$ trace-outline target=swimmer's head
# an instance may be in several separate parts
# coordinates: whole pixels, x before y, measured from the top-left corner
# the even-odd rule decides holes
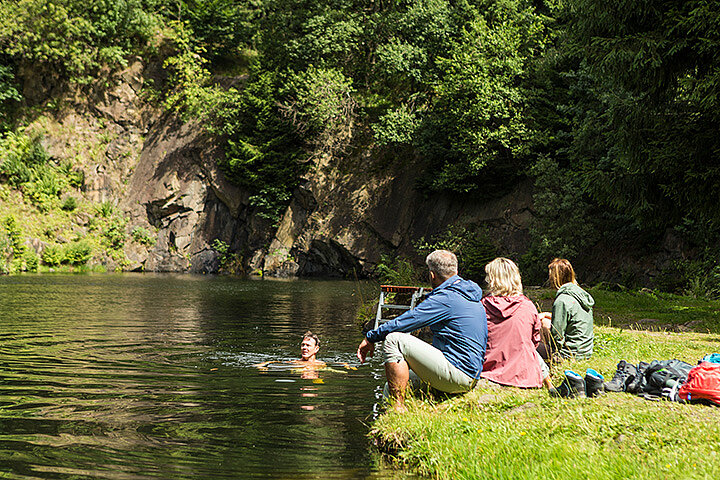
[[[314,361],[315,357],[319,350],[320,346],[320,342],[318,336],[311,331],[307,331],[303,336],[301,344],[301,361]]]

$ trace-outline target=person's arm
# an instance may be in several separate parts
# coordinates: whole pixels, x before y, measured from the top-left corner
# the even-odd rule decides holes
[[[441,294],[429,297],[415,308],[404,313],[396,318],[381,325],[377,329],[369,331],[366,335],[366,338],[369,342],[374,343],[384,340],[389,333],[396,332],[411,332],[438,322],[448,318],[450,313],[448,306],[443,303]]]
[[[552,309],[552,319],[551,334],[559,349],[564,343],[564,338],[568,320],[569,313],[566,302],[560,296],[554,301]]]
[[[541,339],[542,322],[539,313],[538,315],[537,309],[533,306],[532,313],[531,311],[533,317],[532,322],[532,339],[534,347],[536,348],[539,346]]]

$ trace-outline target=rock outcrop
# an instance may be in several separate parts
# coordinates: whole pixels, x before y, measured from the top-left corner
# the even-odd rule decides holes
[[[133,232],[147,235],[147,241],[125,241],[123,252],[102,253],[95,261],[115,270],[214,273],[220,270],[291,278],[292,276],[369,276],[385,255],[416,256],[415,243],[447,232],[450,225],[480,231],[505,254],[516,258],[527,251],[533,218],[531,181],[520,182],[511,192],[480,201],[446,195],[427,195],[416,188],[422,169],[412,157],[388,159],[388,152],[373,151],[371,140],[351,136],[364,134],[352,121],[342,128],[341,147],[317,148],[312,158],[314,163],[293,193],[290,203],[275,226],[255,211],[249,193],[227,181],[217,164],[223,154],[219,141],[205,134],[200,122],[184,122],[148,95],[146,85],[151,77],[155,85],[163,85],[161,65],[130,58],[127,67],[120,71],[102,71],[94,84],[69,86],[47,71],[35,71],[33,64],[20,67],[18,78],[23,79],[23,95],[28,106],[40,106],[45,114],[28,126],[43,135],[42,144],[57,166],[70,164],[83,173],[82,196],[102,207],[115,208],[127,221],[125,233],[131,239]],[[657,249],[649,251],[643,245],[597,245],[573,259],[585,282],[630,278],[630,283],[656,285],[662,272],[672,271],[678,259],[694,258],[694,247],[669,230]],[[49,226],[44,239],[61,245],[81,238],[93,228],[93,212],[78,212],[67,227]],[[40,253],[48,243],[31,237],[26,246]],[[238,87],[242,78],[217,78],[218,85]],[[350,154],[333,154],[333,148],[345,148]]]
[[[131,225],[151,228],[157,230],[157,241],[151,249],[136,249],[127,252],[134,268],[150,271],[187,271],[197,273],[212,273],[218,270],[220,259],[214,244],[217,240],[229,246],[231,251],[246,252],[258,247],[266,237],[267,223],[257,219],[248,203],[248,194],[227,181],[217,167],[216,157],[220,154],[216,143],[204,135],[201,125],[181,122],[171,114],[158,121],[147,138],[136,169],[131,176],[121,207],[128,212]]]

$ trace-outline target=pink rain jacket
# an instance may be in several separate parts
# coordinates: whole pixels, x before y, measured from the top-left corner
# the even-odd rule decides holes
[[[519,387],[540,387],[542,383],[539,355],[536,349],[540,341],[540,332],[541,324],[536,307],[526,296],[520,295],[511,297],[487,296],[481,300],[487,312],[488,334],[486,354],[481,377],[500,384]]]

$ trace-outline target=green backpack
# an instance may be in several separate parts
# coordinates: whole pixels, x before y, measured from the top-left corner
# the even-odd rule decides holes
[[[646,397],[665,397],[671,400],[677,400],[677,392],[679,388],[687,379],[689,373],[693,366],[685,362],[675,359],[670,360],[660,361],[655,360],[650,364],[645,372],[645,384],[643,388],[643,392]]]

